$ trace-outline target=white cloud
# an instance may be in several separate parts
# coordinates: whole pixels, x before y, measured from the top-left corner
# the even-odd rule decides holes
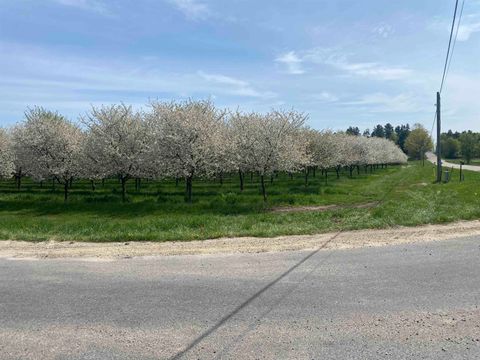
[[[39,105],[47,106],[60,110],[69,110],[73,115],[89,110],[89,103],[107,103],[123,101],[130,103],[147,102],[149,97],[159,98],[208,97],[214,95],[231,96],[237,100],[244,99],[273,99],[277,95],[272,92],[258,89],[247,81],[224,75],[201,72],[176,72],[169,68],[164,68],[160,60],[144,60],[140,57],[127,60],[117,60],[75,56],[63,53],[26,46],[0,43],[0,53],[4,54],[0,59],[0,113],[7,112],[21,114],[26,106]]]
[[[200,77],[210,83],[218,85],[222,87],[221,91],[226,91],[231,93],[235,95],[251,97],[269,98],[277,96],[272,92],[261,92],[255,89],[251,86],[249,82],[231,77],[220,74],[210,74],[199,70],[198,74]]]
[[[394,33],[394,29],[391,25],[382,22],[374,27],[373,26],[372,33],[373,33],[381,37],[386,39]]]
[[[364,109],[372,113],[409,113],[420,112],[424,110],[422,106],[420,105],[416,96],[409,94],[401,94],[393,96],[382,93],[375,93],[371,94],[367,94],[354,101],[345,102],[344,105],[356,106]]]
[[[379,80],[405,80],[412,74],[411,70],[405,67],[395,66],[387,66],[377,62],[351,62],[346,55],[337,50],[326,48],[313,48],[301,52],[289,51],[276,58],[275,61],[286,65],[288,74],[302,74],[306,72],[301,64],[309,63],[313,64],[330,66],[349,75],[359,76]]]
[[[390,67],[384,66],[378,63],[372,62],[374,63],[344,63],[332,64],[355,75],[379,79],[382,80],[401,80],[406,78],[412,74],[411,70],[406,68],[400,67]]]
[[[326,91],[323,91],[323,92],[311,95],[311,98],[318,101],[330,103],[339,101],[339,98],[335,95]]]
[[[346,55],[336,50],[325,48],[316,48],[305,51],[302,57],[303,61],[309,61],[313,63],[331,66],[348,74],[353,75],[371,78],[379,80],[404,80],[413,73],[409,68],[394,66],[386,66],[377,62],[351,62]]]
[[[212,74],[206,73],[202,71],[198,71],[198,75],[205,79],[205,80],[222,84],[231,85],[235,86],[236,87],[247,87],[249,86],[248,82],[230,77],[224,75],[218,74]]]
[[[467,16],[466,16],[460,25],[458,32],[458,38],[457,36],[458,41],[467,41],[470,39],[471,35],[475,33],[480,32],[480,14],[472,14]]]
[[[200,2],[196,0],[168,0],[168,2],[172,4],[189,19],[194,20],[204,20],[210,17],[212,13],[208,5],[204,3]]]
[[[480,13],[473,13],[471,14],[465,15],[462,17],[460,25],[458,29],[458,35],[457,40],[463,42],[468,41],[474,33],[480,32]],[[430,29],[437,32],[441,32],[446,34],[450,33],[451,29],[451,20],[448,20],[437,18],[430,23],[429,26]]]
[[[478,108],[478,95],[480,92],[480,75],[464,73],[450,73],[446,90],[442,98],[442,108],[444,112],[442,120],[444,124],[444,128],[469,129],[475,129],[479,130],[480,120],[480,112]]]
[[[106,15],[109,14],[109,11],[104,3],[98,0],[52,0],[61,5],[73,7],[102,14]]]
[[[305,72],[302,67],[302,63],[303,61],[294,51],[290,51],[290,52],[285,53],[276,58],[275,61],[281,63],[285,65],[287,70],[287,73],[296,75],[301,74]]]

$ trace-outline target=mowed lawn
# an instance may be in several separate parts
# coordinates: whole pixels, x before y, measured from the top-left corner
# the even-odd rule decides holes
[[[183,202],[183,182],[176,188],[175,181],[149,182],[143,180],[140,191],[135,192],[133,180],[128,183],[129,202],[121,203],[120,185],[116,179],[107,180],[103,187],[99,182],[95,192],[91,190],[89,181],[75,181],[68,203],[64,203],[62,190],[59,185],[54,192],[50,184],[44,183],[42,188],[28,179],[24,180],[20,192],[15,189],[13,180],[0,181],[0,240],[12,239],[36,241],[45,240],[86,241],[185,240],[240,236],[266,237],[290,234],[308,234],[332,231],[341,229],[384,228],[399,225],[411,226],[429,223],[440,223],[464,219],[480,219],[480,173],[465,172],[465,181],[460,183],[455,172],[449,184],[434,184],[434,170],[432,165],[412,162],[404,166],[393,166],[366,174],[362,171],[359,176],[355,170],[353,178],[349,178],[346,171],[338,181],[334,172],[330,173],[327,185],[319,172],[309,179],[309,185],[305,188],[303,176],[299,173],[292,181],[286,173],[275,178],[273,184],[267,183],[268,202],[263,202],[257,177],[246,176],[244,193],[240,193],[238,177],[225,178],[222,186],[219,182],[195,180],[193,187],[194,203],[188,204]],[[271,208],[289,206],[326,205],[330,204],[346,206],[328,211],[275,212]],[[377,202],[376,206],[365,208],[356,208],[348,206]]]

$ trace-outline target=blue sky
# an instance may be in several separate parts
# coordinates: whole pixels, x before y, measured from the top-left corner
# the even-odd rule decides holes
[[[59,111],[74,120],[94,105],[124,102],[141,108],[151,99],[212,98],[219,106],[267,112],[272,107],[295,108],[310,114],[309,125],[315,128],[344,129],[350,125],[371,129],[377,123],[422,123],[430,129],[434,114],[435,93],[439,87],[455,0],[328,0],[117,0],[0,0],[0,125],[7,126],[21,120],[26,106],[40,105]],[[469,129],[480,130],[480,0],[467,0],[452,64],[443,95],[444,127],[458,130]]]

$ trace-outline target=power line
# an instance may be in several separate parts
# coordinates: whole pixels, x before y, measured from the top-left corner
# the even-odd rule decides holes
[[[454,30],[456,21],[456,17],[458,8],[458,4],[459,0],[456,0],[454,13],[452,23],[450,34],[449,41],[445,63],[442,78],[441,84],[439,92],[441,93],[443,88],[446,75],[447,68],[450,56],[450,53],[453,35]]]
[[[464,8],[465,2],[465,0],[463,0],[459,16],[457,23],[456,31],[452,47],[452,49],[448,64],[446,73],[445,78],[445,80],[448,76],[449,71],[453,56],[456,44],[460,26]]]
[[[453,18],[452,23],[448,47],[447,52],[442,80],[439,93],[441,93],[445,84],[446,79],[448,75],[452,60],[457,40],[460,26],[465,4],[465,0],[462,0],[462,4],[458,18],[458,22],[456,19],[457,17],[458,5],[459,1],[456,0],[454,14]],[[430,136],[432,136],[435,125],[436,117],[437,113],[435,112],[432,126]],[[453,37],[453,32],[455,29],[455,36]],[[454,41],[452,43],[452,36]],[[456,25],[456,31],[455,28],[455,23]]]
[[[450,33],[449,40],[443,73],[440,88],[437,94],[436,110],[437,128],[436,127],[437,133],[436,153],[437,157],[437,171],[436,182],[440,183],[442,179],[441,143],[440,140],[441,134],[441,95],[445,82],[448,71],[450,67],[453,54],[458,35],[460,25],[461,17],[462,17],[465,0],[462,0],[462,6],[461,10],[460,15],[457,23],[457,13],[459,2],[459,0],[455,0],[455,6]],[[455,25],[457,25],[454,41],[452,47],[452,42],[453,34],[455,29]],[[432,134],[433,132],[433,125],[432,127]]]

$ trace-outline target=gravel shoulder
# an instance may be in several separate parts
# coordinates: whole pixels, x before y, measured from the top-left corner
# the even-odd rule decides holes
[[[158,242],[111,242],[105,243],[49,241],[36,243],[23,241],[0,240],[0,258],[15,259],[75,258],[94,261],[105,261],[137,257],[184,255],[246,253],[276,252],[322,248],[322,250],[335,249],[345,249],[393,245],[421,242],[439,241],[471,236],[480,235],[480,220],[458,222],[445,225],[429,225],[414,227],[401,227],[379,230],[365,230],[318,234],[314,235],[286,236],[267,238],[242,237],[238,238],[223,238],[198,241]]]

